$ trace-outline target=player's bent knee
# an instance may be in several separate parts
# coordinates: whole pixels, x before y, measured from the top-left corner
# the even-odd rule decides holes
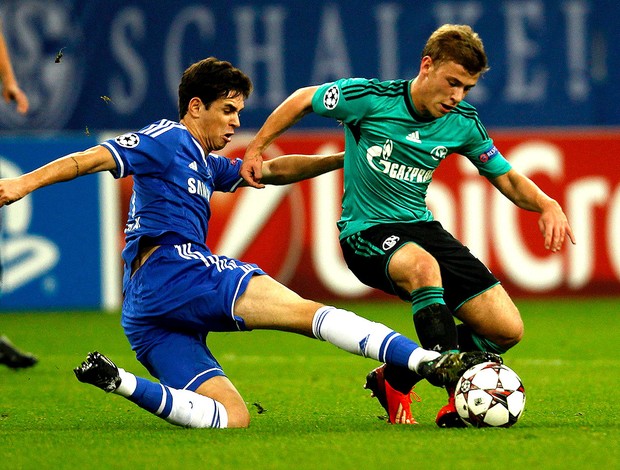
[[[523,322],[520,317],[515,319],[504,327],[504,328],[500,334],[493,338],[491,338],[494,342],[502,348],[507,350],[515,346],[520,342],[523,337],[524,331],[524,327]]]
[[[436,259],[426,252],[421,252],[409,244],[397,251],[392,258],[388,267],[390,276],[395,283],[408,292],[421,287],[441,285],[441,275],[439,265]]]
[[[229,428],[247,428],[249,425],[251,420],[249,411],[243,399],[239,396],[235,396],[234,398],[223,399],[221,402],[226,411],[228,421],[226,426]]]
[[[241,408],[237,407],[232,408],[234,409],[227,409],[228,417],[228,428],[245,428],[249,427],[251,419],[248,409],[245,407]]]

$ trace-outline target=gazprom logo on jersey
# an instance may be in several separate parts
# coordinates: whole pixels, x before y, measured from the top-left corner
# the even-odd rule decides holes
[[[483,153],[479,156],[479,160],[484,163],[488,162],[490,160],[495,157],[498,153],[498,149],[494,146],[490,148],[490,149]]]
[[[431,180],[434,169],[425,169],[401,164],[397,162],[392,162],[389,160],[394,149],[394,144],[392,140],[387,139],[383,146],[372,146],[367,149],[366,157],[369,164],[372,169],[385,174],[390,178],[403,181],[421,183],[425,183]]]

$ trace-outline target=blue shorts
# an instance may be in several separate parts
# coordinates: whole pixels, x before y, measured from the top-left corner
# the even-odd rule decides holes
[[[221,367],[206,345],[207,334],[212,331],[247,331],[243,319],[234,315],[234,303],[245,291],[251,276],[265,274],[258,266],[222,256],[214,255],[207,248],[188,243],[180,245],[163,245],[155,251],[126,284],[122,315],[122,326],[139,361],[163,384],[179,389],[188,389],[194,391],[205,381],[217,375],[225,375]]]

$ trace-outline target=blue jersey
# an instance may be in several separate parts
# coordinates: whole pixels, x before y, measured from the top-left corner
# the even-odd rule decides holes
[[[127,285],[132,262],[138,252],[140,238],[147,236],[155,238],[168,233],[180,240],[205,247],[211,210],[210,199],[214,191],[234,192],[242,181],[239,172],[241,165],[241,159],[232,160],[215,154],[207,154],[185,126],[177,122],[164,119],[156,122],[135,133],[128,133],[102,143],[112,154],[118,167],[113,174],[117,178],[133,175],[133,189],[126,228],[126,246],[122,254],[125,266],[123,284]]]

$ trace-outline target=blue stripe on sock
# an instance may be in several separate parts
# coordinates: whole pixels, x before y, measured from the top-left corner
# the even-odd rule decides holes
[[[314,321],[315,321],[316,325],[316,335],[318,340],[324,341],[324,338],[321,336],[320,331],[323,323],[327,315],[330,311],[328,308],[327,310],[323,310]]]
[[[384,362],[406,368],[408,368],[408,363],[412,352],[420,346],[408,338],[399,334],[395,334],[398,335],[392,339],[387,346],[384,357],[379,359]]]
[[[154,413],[160,408],[164,394],[163,389],[161,385],[150,381],[140,377],[136,377],[137,381],[136,390],[128,399],[149,412]]]
[[[379,349],[378,357],[380,362],[387,362],[388,352],[391,348],[391,340],[396,336],[401,336],[397,333],[393,331],[385,337]]]
[[[160,416],[165,419],[169,416],[172,410],[173,404],[173,398],[169,389],[167,386],[162,386],[164,390],[165,396],[165,405],[163,410]]]
[[[213,419],[211,423],[211,428],[220,428],[220,414],[219,409],[215,400],[213,400],[214,406],[214,412]]]

